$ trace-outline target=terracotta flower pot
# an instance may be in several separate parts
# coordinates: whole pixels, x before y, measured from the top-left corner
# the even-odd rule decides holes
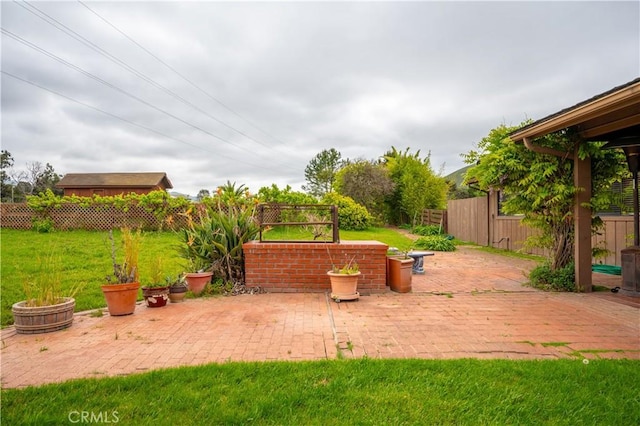
[[[169,299],[169,289],[167,285],[163,287],[154,287],[150,288],[146,287],[142,287],[143,296],[148,307],[152,308],[161,307],[165,306]]]
[[[388,261],[387,265],[388,269],[387,273],[388,283],[392,291],[403,293],[409,293],[412,289],[412,268],[415,261],[411,258],[406,259],[399,257],[388,257]]]
[[[138,292],[140,284],[136,282],[134,283],[104,285],[101,287],[106,300],[109,313],[112,316],[119,316],[133,314],[135,310]]]
[[[169,298],[172,303],[178,303],[183,302],[186,295],[187,290],[188,290],[186,286],[176,286],[174,287],[170,287],[169,290]]]
[[[198,273],[189,273],[185,274],[185,280],[187,283],[189,290],[195,295],[199,295],[210,281],[213,274],[212,272],[200,272]]]
[[[12,310],[16,332],[20,334],[32,334],[52,332],[66,328],[71,326],[74,317],[75,299],[69,297],[65,297],[63,302],[52,305],[31,307],[26,305],[26,301],[17,302],[12,306]]]
[[[357,291],[357,285],[359,277],[362,273],[358,272],[349,274],[344,274],[328,271],[327,273],[330,279],[332,292],[331,294],[331,298],[338,303],[343,300],[355,300],[359,298],[359,294]]]

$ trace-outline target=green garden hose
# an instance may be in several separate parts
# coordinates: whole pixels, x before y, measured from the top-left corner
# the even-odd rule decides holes
[[[593,264],[592,267],[592,271],[606,274],[615,275],[621,275],[621,266],[609,265],[597,264]]]

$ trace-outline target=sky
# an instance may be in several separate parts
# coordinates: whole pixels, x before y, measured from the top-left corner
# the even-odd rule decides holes
[[[200,189],[214,190],[228,181],[255,191],[273,184],[301,191],[305,167],[321,151],[334,148],[346,159],[376,159],[392,148],[429,155],[433,169],[444,176],[465,166],[462,156],[499,124],[516,125],[527,119],[540,119],[640,76],[640,2],[451,2],[201,2],[97,2],[84,0],[60,2],[1,2],[1,148],[11,153],[16,171],[34,162],[50,163],[58,174],[100,172],[166,172],[177,193],[196,195]]]

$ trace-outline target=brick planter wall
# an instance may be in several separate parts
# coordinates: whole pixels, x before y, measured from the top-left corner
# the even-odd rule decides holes
[[[339,243],[280,243],[255,241],[244,244],[246,286],[259,286],[270,292],[323,292],[331,289],[329,278],[325,273],[332,268],[332,260],[337,264],[343,264],[352,257],[359,266],[361,274],[358,284],[358,291],[362,294],[380,293],[386,291],[386,259],[387,245],[377,241],[343,241]]]

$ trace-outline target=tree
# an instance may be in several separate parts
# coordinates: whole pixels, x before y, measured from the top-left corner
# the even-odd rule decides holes
[[[28,185],[29,190],[28,191],[28,195],[39,194],[35,190],[36,180],[37,182],[38,178],[44,170],[42,163],[35,161],[37,162],[30,162],[26,164],[26,171],[24,175],[24,180]]]
[[[392,180],[395,184],[395,189],[393,193],[386,201],[393,221],[397,223],[403,223],[407,217],[414,226],[420,214],[426,209],[441,209],[445,207],[448,184],[444,178],[436,175],[431,168],[429,154],[421,160],[419,149],[415,154],[411,154],[409,147],[402,153],[394,147],[387,153],[384,158]]]
[[[358,203],[366,207],[369,212],[380,221],[384,219],[384,202],[386,198],[392,194],[395,187],[387,169],[380,162],[376,162],[364,160],[360,160],[347,164],[336,173],[335,189],[339,194],[347,196],[351,198]]]
[[[202,201],[205,198],[207,198],[211,196],[209,190],[205,189],[201,189],[198,193],[196,197],[198,201]]]
[[[35,176],[33,183],[33,193],[38,194],[44,192],[49,188],[55,195],[63,195],[64,191],[60,189],[55,186],[61,179],[61,175],[57,174],[51,164],[47,163],[43,170],[41,169],[40,173]]]
[[[46,190],[50,190],[56,195],[63,195],[63,190],[55,187],[62,177],[56,173],[52,165],[48,163],[44,166],[39,162],[30,162],[26,164],[26,171],[13,171],[13,180],[17,182],[15,188],[22,196],[35,195],[46,192]]]
[[[332,148],[328,150],[324,150],[315,156],[305,168],[305,178],[308,184],[302,188],[312,195],[317,197],[321,197],[326,194],[333,191],[333,187],[336,174],[342,164],[341,155],[336,149]]]
[[[13,202],[12,192],[13,188],[13,184],[11,182],[9,174],[7,171],[9,169],[13,166],[14,160],[10,153],[6,150],[2,150],[0,156],[0,197],[2,202]]]
[[[455,200],[486,196],[486,193],[470,187],[463,185],[459,186],[454,182],[448,181],[449,189],[448,188],[447,199],[450,200]]]
[[[528,123],[517,126],[501,125],[491,130],[489,134],[478,143],[478,150],[473,150],[464,156],[467,164],[477,164],[467,172],[467,176],[477,179],[479,187],[484,190],[500,190],[504,200],[502,207],[505,214],[524,214],[523,223],[540,230],[540,235],[529,238],[526,243],[530,246],[545,248],[550,251],[550,270],[556,271],[569,265],[574,259],[574,197],[578,190],[573,184],[573,161],[569,156],[559,157],[554,155],[534,153],[522,144],[515,144],[507,135]],[[602,143],[580,143],[579,157],[592,159],[592,195],[590,203],[592,210],[596,211],[611,203],[610,185],[627,174],[624,155],[616,150],[601,150]],[[535,140],[535,144],[571,154],[580,140],[578,135],[568,130],[563,130]]]

